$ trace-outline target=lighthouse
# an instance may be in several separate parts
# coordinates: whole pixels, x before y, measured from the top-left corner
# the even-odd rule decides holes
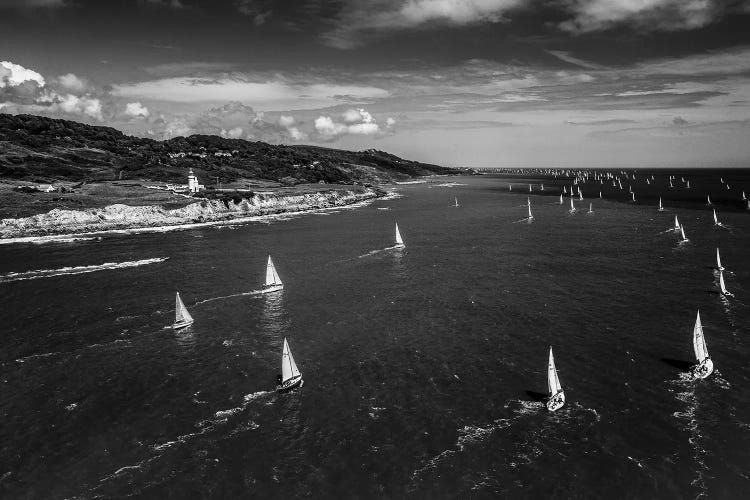
[[[191,193],[195,193],[199,191],[200,187],[198,180],[194,173],[192,169],[189,170],[188,179],[188,189]]]

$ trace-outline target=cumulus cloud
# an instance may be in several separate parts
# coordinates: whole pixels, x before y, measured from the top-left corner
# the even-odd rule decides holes
[[[69,72],[68,74],[62,75],[57,78],[57,82],[63,87],[72,91],[83,91],[86,87],[85,82],[74,74]]]
[[[44,87],[46,83],[42,75],[35,71],[26,68],[20,65],[7,61],[0,61],[0,88],[18,86],[26,82],[34,82],[40,87]]]
[[[395,120],[390,117],[386,119],[386,124],[385,129],[381,127],[370,113],[364,109],[361,108],[357,109],[347,109],[341,116],[342,122],[335,121],[329,116],[321,116],[314,120],[314,125],[317,139],[325,141],[330,141],[347,134],[354,135],[376,135],[385,133],[391,130],[395,125]]]
[[[567,5],[575,18],[561,22],[560,28],[568,32],[581,33],[604,30],[621,23],[630,23],[648,30],[665,30],[670,31],[700,28],[712,22],[723,15],[724,9],[721,2],[717,0],[567,0]]]
[[[139,102],[126,103],[125,114],[134,118],[140,117],[143,118],[148,118],[150,115],[148,108]]]
[[[227,130],[222,129],[220,136],[221,134],[221,136],[226,138],[237,139],[242,137],[243,133],[243,128],[239,127],[234,127],[233,129]]]
[[[68,94],[63,96],[55,95],[52,99],[52,104],[51,108],[54,110],[58,109],[69,114],[81,114],[99,120],[103,120],[102,109],[102,105],[100,99],[83,96],[77,96],[72,94]]]

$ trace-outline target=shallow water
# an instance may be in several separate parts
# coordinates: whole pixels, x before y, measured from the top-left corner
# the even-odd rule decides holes
[[[735,498],[750,489],[750,406],[748,357],[750,212],[722,210],[723,228],[713,226],[710,209],[685,198],[661,213],[652,205],[623,203],[625,197],[575,202],[582,210],[569,215],[553,179],[530,195],[536,220],[524,221],[527,192],[507,192],[508,179],[485,176],[396,187],[402,197],[359,208],[225,227],[207,227],[168,233],[103,236],[102,240],[0,246],[1,348],[0,492],[11,498],[118,498],[129,495],[154,497],[477,498],[500,497]],[[680,370],[693,361],[692,328],[699,307],[716,372],[707,381],[693,382]],[[284,336],[306,381],[303,389],[280,395],[273,391]],[[546,392],[547,346],[552,345],[568,404],[554,415],[547,412],[537,394]],[[286,287],[280,294],[257,295],[269,252]],[[196,321],[178,334],[170,330],[176,289]],[[721,248],[726,284],[735,296],[726,299],[716,294],[718,278],[712,268],[716,246]],[[140,262],[148,265],[115,266],[81,274],[59,273],[63,269]],[[691,240],[683,245],[670,229],[677,212]],[[397,220],[407,248],[390,249]],[[31,272],[39,279],[9,280],[13,276]]]

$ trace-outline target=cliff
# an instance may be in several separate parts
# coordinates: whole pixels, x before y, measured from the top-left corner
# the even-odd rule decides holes
[[[237,200],[201,200],[176,209],[167,209],[156,205],[136,206],[116,204],[101,208],[80,210],[54,209],[46,213],[28,217],[0,219],[0,239],[21,237],[98,232],[112,230],[168,226],[236,220],[256,216],[321,209],[348,205],[375,198],[386,194],[376,189],[356,187],[350,190],[330,190],[311,193],[293,194],[258,194]]]

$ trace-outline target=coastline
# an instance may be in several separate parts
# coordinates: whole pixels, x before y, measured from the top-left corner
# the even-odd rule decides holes
[[[238,201],[200,200],[181,208],[168,209],[155,205],[132,206],[117,204],[95,209],[71,210],[54,209],[49,212],[28,217],[0,220],[0,244],[26,243],[63,242],[94,239],[104,234],[133,234],[184,230],[200,227],[239,224],[258,221],[272,217],[285,217],[334,209],[360,207],[379,199],[391,199],[393,194],[381,188],[360,188],[328,190],[302,194],[256,194]]]

